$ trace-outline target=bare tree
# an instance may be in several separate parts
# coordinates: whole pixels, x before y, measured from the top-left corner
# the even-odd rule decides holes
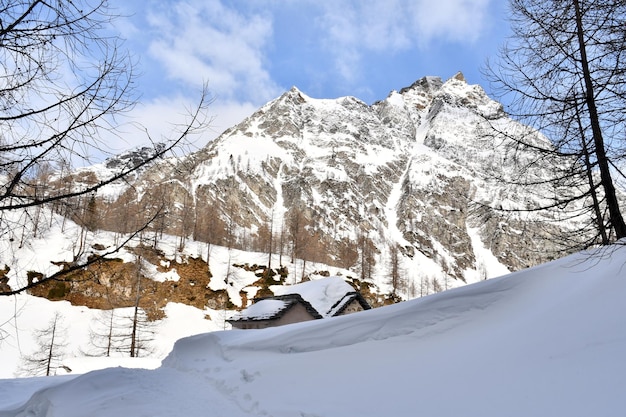
[[[142,251],[145,246],[143,244],[143,240],[140,236],[140,243],[137,249],[137,253],[135,263],[135,302],[133,308],[133,313],[131,318],[130,347],[129,346],[130,357],[138,357],[141,350],[145,350],[147,347],[148,338],[143,337],[143,334],[148,327],[147,324],[148,321],[144,310],[140,308],[140,304],[142,296],[143,261]]]
[[[287,220],[288,235],[291,241],[291,262],[294,263],[296,258],[302,258],[307,242],[310,238],[310,234],[307,228],[310,222],[308,214],[304,204],[300,202],[292,207],[289,212]]]
[[[195,211],[192,208],[192,197],[186,191],[183,196],[183,200],[177,211],[178,216],[177,220],[178,226],[177,234],[179,235],[179,239],[178,250],[182,252],[184,250],[187,238],[189,237],[191,231],[194,227],[194,216],[192,215]]]
[[[426,296],[430,294],[430,281],[431,283],[429,276],[423,273],[420,273],[420,297]]]
[[[135,357],[145,356],[151,353],[153,349],[152,342],[154,339],[154,323],[149,320],[145,310],[132,307],[130,314],[126,314],[123,310],[115,309],[107,310],[103,310],[100,316],[96,318],[94,326],[90,328],[90,346],[82,353],[88,356],[109,356],[116,352],[119,354]]]
[[[228,249],[232,249],[236,244],[238,235],[237,221],[239,215],[240,203],[235,194],[229,194],[226,198],[224,205],[223,214],[226,220],[225,225],[225,242]]]
[[[433,278],[432,283],[432,287],[434,292],[437,293],[442,292],[444,289],[441,285],[437,278]]]
[[[359,268],[361,280],[367,280],[372,278],[373,270],[375,263],[374,257],[376,249],[372,241],[368,236],[366,232],[361,229],[359,229],[357,238],[359,259]]]
[[[108,309],[102,310],[95,316],[89,331],[89,347],[80,352],[87,356],[110,356],[115,352],[128,354],[132,357],[137,357],[144,351],[151,351],[150,343],[154,337],[153,324],[149,321],[146,312],[138,305],[141,300],[141,296],[137,297],[137,290],[141,291],[140,278],[139,274],[135,274],[135,303],[131,308],[132,314],[126,314],[115,305],[120,303],[113,301],[117,298],[109,293],[107,287],[107,295]]]
[[[67,346],[66,339],[66,329],[63,324],[63,318],[61,314],[56,312],[46,327],[35,331],[38,346],[36,351],[29,355],[23,357],[20,367],[19,373],[23,375],[36,376],[49,376],[54,374],[57,368],[61,366],[61,361],[63,357],[63,349]]]
[[[512,103],[509,110],[512,115],[546,135],[551,140],[551,146],[544,146],[527,136],[517,140],[517,145],[525,151],[535,152],[537,157],[555,161],[551,177],[533,180],[525,184],[533,185],[550,182],[570,191],[557,197],[550,203],[538,208],[564,209],[579,204],[579,214],[590,219],[580,230],[580,234],[587,236],[590,230],[595,230],[583,245],[604,244],[626,236],[626,223],[622,215],[615,178],[625,178],[620,169],[626,150],[623,134],[626,127],[624,112],[626,108],[626,74],[623,63],[626,59],[626,42],[623,23],[626,18],[626,3],[620,0],[510,0],[510,19],[513,31],[511,39],[501,50],[498,66],[487,66],[487,73],[498,89]],[[531,167],[535,162],[531,161],[525,167]]]
[[[115,326],[116,322],[115,309],[101,310],[95,320],[95,325],[90,327],[89,340],[91,347],[85,354],[92,356],[102,356],[109,357],[114,349],[118,347],[115,342],[116,338]]]
[[[271,211],[269,226],[269,232],[267,238],[268,243],[267,248],[268,258],[267,273],[272,270],[271,269],[271,263],[274,247],[273,248],[274,234],[274,210]]]
[[[407,283],[400,263],[400,254],[401,256],[400,247],[396,244],[390,243],[389,248],[390,259],[389,260],[389,283],[391,287],[391,298],[396,301],[400,300],[400,295],[406,288]]]
[[[130,352],[130,357],[139,357],[149,355],[153,350],[152,343],[154,339],[154,323],[149,320],[145,310],[139,308],[134,311],[132,317],[127,317],[128,321],[130,322],[132,331],[131,330],[130,338],[126,336],[125,340],[130,341],[130,348],[127,350],[128,345],[122,346],[121,350]]]
[[[283,265],[283,261],[282,261],[285,248],[286,233],[285,220],[284,216],[281,220],[279,231],[278,247],[279,259],[279,266],[282,267]]]
[[[301,275],[301,281],[306,277],[306,265],[308,261],[325,263],[329,263],[323,241],[323,235],[318,231],[305,229],[303,232],[303,236],[300,240],[300,257],[303,261],[303,265]]]
[[[115,18],[104,0],[50,0],[0,0],[0,129],[2,133],[0,140],[0,238],[9,240],[24,237],[24,231],[33,227],[29,221],[42,206],[64,207],[80,196],[90,196],[104,186],[124,178],[160,158],[181,144],[191,135],[200,132],[208,121],[205,111],[209,103],[205,86],[197,107],[191,111],[185,125],[181,125],[173,138],[160,140],[148,157],[121,167],[108,177],[89,182],[71,182],[71,166],[86,164],[107,155],[107,138],[118,134],[119,117],[132,108],[136,98],[133,88],[135,77],[134,62],[122,47],[122,41],[111,34],[111,25]],[[96,260],[93,256],[88,260],[76,259],[74,265],[28,285],[23,278],[9,291],[1,291],[0,295],[11,295],[48,280],[60,279]],[[69,174],[67,185],[41,190],[37,183],[37,175],[46,165]],[[133,231],[143,230],[154,216],[148,215],[147,221]],[[123,240],[109,254],[117,251],[128,240]]]
[[[226,232],[228,228],[221,215],[222,209],[215,196],[222,194],[216,185],[210,187],[206,186],[199,186],[196,191],[195,217],[193,231],[195,241],[201,241],[206,243],[206,256],[207,268],[210,274],[211,268],[211,256],[214,245],[225,245],[229,239]]]

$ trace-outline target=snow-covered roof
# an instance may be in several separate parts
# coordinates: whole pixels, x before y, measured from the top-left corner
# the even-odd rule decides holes
[[[313,317],[318,318],[330,317],[341,313],[349,303],[356,299],[365,310],[370,308],[366,301],[346,282],[340,277],[335,276],[310,281],[298,284],[286,286],[278,285],[270,287],[276,296],[261,299],[232,317],[229,321],[250,321],[274,319],[280,317],[292,306],[296,303],[301,303]]]
[[[244,310],[236,314],[229,320],[230,322],[243,321],[255,321],[275,319],[279,318],[285,314],[293,305],[300,303],[310,313],[313,318],[318,319],[322,317],[311,305],[298,294],[286,294],[284,295],[264,298],[259,300]]]
[[[241,312],[233,316],[230,320],[241,320],[252,319],[259,320],[270,319],[274,317],[279,313],[285,310],[292,302],[289,300],[269,299],[265,299],[253,304]]]
[[[334,276],[287,286],[273,286],[270,288],[277,296],[289,294],[298,294],[305,300],[323,317],[327,317],[332,316],[331,312],[334,306],[349,294],[355,294],[355,289],[342,278],[337,276]]]
[[[332,306],[326,315],[329,316],[333,316],[340,315],[348,306],[351,302],[356,300],[361,306],[365,310],[372,308],[369,305],[361,295],[359,292],[354,291],[346,294]]]

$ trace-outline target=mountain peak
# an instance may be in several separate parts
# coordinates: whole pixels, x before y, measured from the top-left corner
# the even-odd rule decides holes
[[[298,104],[302,104],[308,100],[308,96],[305,94],[295,86],[292,86],[289,90],[282,94],[279,99],[286,100]]]
[[[425,76],[416,81],[408,87],[404,87],[398,92],[402,97],[405,103],[411,107],[420,110],[422,110],[429,106],[434,96],[441,91],[443,84],[442,78],[435,76]]]
[[[419,90],[427,92],[434,92],[439,90],[443,84],[441,77],[435,76],[425,76],[414,82],[411,86],[402,88],[398,93],[403,94],[412,90]]]
[[[453,79],[464,82],[467,82],[465,77],[463,73],[460,71],[456,73],[452,78]]]
[[[213,244],[264,251],[271,240],[272,225],[291,236],[284,249],[293,251],[293,272],[297,256],[307,256],[305,260],[352,270],[354,275],[371,273],[371,279],[385,289],[384,272],[395,244],[402,249],[403,263],[414,272],[405,274],[410,282],[430,288],[439,288],[482,279],[487,274],[483,263],[497,261],[497,268],[521,269],[544,259],[532,249],[535,236],[539,239],[543,230],[533,229],[525,219],[503,218],[485,204],[485,213],[474,210],[474,204],[496,201],[504,207],[534,206],[534,200],[518,189],[512,191],[489,179],[506,175],[513,167],[509,157],[507,143],[502,144],[486,120],[501,118],[496,127],[514,139],[520,125],[506,118],[500,104],[490,99],[478,85],[468,85],[459,73],[445,82],[438,76],[423,77],[411,85],[370,106],[351,96],[333,99],[310,98],[294,86],[212,142],[196,156],[180,163],[180,168],[161,165],[140,177],[134,189],[154,187],[151,182],[164,181],[157,186],[167,187],[169,224],[163,232],[188,234],[181,221],[183,208],[212,214],[198,217],[196,228]],[[505,220],[512,230],[525,230],[524,240],[514,233],[497,232]],[[364,236],[372,249],[356,246],[359,236]],[[546,186],[532,195],[549,195],[555,191]],[[303,262],[297,270],[299,280],[307,275]],[[110,210],[108,222],[116,221],[116,211]],[[233,288],[233,298],[238,299],[241,288]],[[425,264],[430,272],[428,277],[420,273]],[[484,259],[483,253],[493,248],[494,252]],[[127,211],[125,199],[117,205]],[[551,168],[537,167],[539,173]],[[307,252],[298,252],[308,244]],[[207,223],[210,216],[216,223]]]

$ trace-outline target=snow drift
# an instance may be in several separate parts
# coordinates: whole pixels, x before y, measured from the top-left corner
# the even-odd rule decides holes
[[[506,276],[395,305],[346,316],[263,330],[236,330],[203,334],[180,340],[158,370],[112,368],[72,378],[0,380],[0,416],[111,416],[128,415],[243,416],[247,415],[290,416],[498,416],[616,416],[626,408],[623,392],[626,382],[626,334],[626,246],[620,245],[578,254]],[[17,398],[26,398],[31,398],[19,405]]]

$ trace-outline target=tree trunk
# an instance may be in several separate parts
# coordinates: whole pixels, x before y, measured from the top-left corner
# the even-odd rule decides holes
[[[575,8],[576,18],[577,35],[579,46],[581,63],[586,91],[585,98],[589,113],[590,120],[595,148],[595,153],[597,160],[601,178],[601,183],[604,190],[611,224],[617,239],[626,237],[626,224],[621,214],[610,170],[610,166],[606,154],[605,146],[594,94],[594,88],[586,52],[586,44],[584,38],[584,32],[579,0],[574,0],[573,3]]]
[[[585,169],[588,183],[593,204],[593,211],[595,216],[597,229],[603,245],[606,245],[610,243],[609,239],[600,207],[600,204],[594,180],[590,155],[586,139],[583,132],[584,132],[580,118],[580,114],[577,113],[577,121],[581,135],[581,144],[582,146],[585,164]]]
[[[46,367],[46,376],[50,376],[51,367],[52,361],[54,357],[54,351],[55,337],[57,322],[57,318],[55,317],[53,324],[51,338],[51,340],[48,352]]]
[[[137,357],[137,333],[138,315],[140,296],[140,291],[141,289],[140,284],[141,272],[140,274],[141,262],[141,255],[138,259],[137,272],[136,295],[136,301],[134,307],[134,312],[132,325],[131,340],[130,353],[130,357]]]

